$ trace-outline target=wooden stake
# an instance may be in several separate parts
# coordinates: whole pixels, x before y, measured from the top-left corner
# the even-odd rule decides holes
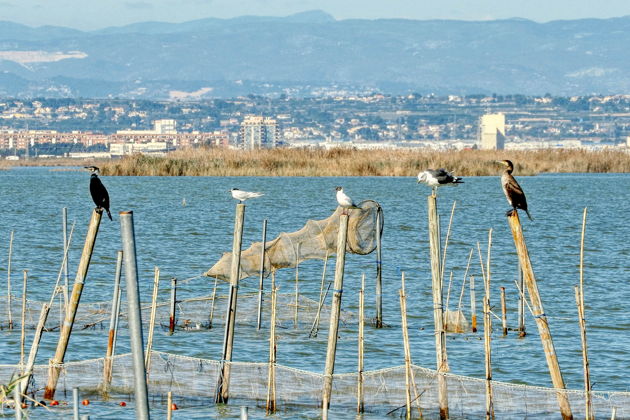
[[[273,414],[276,410],[276,393],[275,372],[277,348],[276,339],[276,318],[277,296],[277,289],[275,285],[275,270],[272,270],[271,314],[270,325],[269,363],[268,368],[268,384],[266,408],[267,414]]]
[[[11,276],[11,269],[12,255],[14,235],[13,229],[10,234],[9,249],[8,257],[7,276],[7,299],[8,321],[8,326],[9,330],[13,330],[12,305],[12,299]]]
[[[257,328],[259,331],[261,327],[262,315],[262,306],[263,300],[264,280],[265,268],[266,241],[267,223],[267,219],[263,219],[263,224],[262,243],[261,254],[260,267],[259,284],[258,305]]]
[[[437,197],[431,194],[428,198],[429,233],[433,295],[436,350],[436,359],[438,375],[438,397],[440,409],[440,418],[445,420],[449,418],[447,381],[443,373],[449,372],[446,351],[446,343],[444,326],[442,285],[441,281],[440,250],[439,223],[437,209]]]
[[[170,304],[169,327],[169,335],[172,335],[174,332],[176,321],[176,304],[177,302],[176,297],[177,283],[177,279],[173,277],[171,280],[171,299]]]
[[[103,209],[97,209],[93,210],[88,229],[72,292],[65,318],[54,357],[50,361],[49,377],[44,394],[44,399],[53,399],[60,372],[61,364],[63,363],[73,326],[84,285],[102,216]]]
[[[123,251],[120,249],[117,253],[117,260],[114,279],[114,285],[112,297],[111,312],[107,347],[103,370],[103,392],[107,393],[111,384],[113,363],[113,356],[115,352],[115,343],[116,339],[120,305],[121,295],[120,282],[122,270],[123,256]]]
[[[578,309],[578,316],[581,334],[582,353],[583,363],[584,383],[586,399],[585,403],[586,407],[585,416],[586,420],[594,420],[595,416],[593,411],[590,375],[590,369],[589,365],[585,315],[584,284],[584,249],[587,208],[584,208],[580,248],[580,283],[579,288],[575,286],[576,301]]]
[[[359,294],[359,315],[358,338],[358,368],[357,391],[357,413],[364,413],[364,393],[363,384],[364,354],[364,301],[365,279],[365,274],[362,274],[361,287]]]
[[[377,210],[376,233],[376,271],[376,284],[375,288],[376,306],[376,317],[375,324],[376,328],[383,328],[382,299],[382,235],[383,223],[382,208],[379,206]]]
[[[507,311],[506,304],[505,287],[500,287],[501,311],[502,309],[502,326],[503,336],[507,336],[508,332],[507,321]]]
[[[519,321],[518,332],[520,333],[517,335],[521,338],[526,336],[525,317],[525,305],[524,284],[524,280],[523,273],[521,268],[520,261],[518,266],[519,276],[518,286],[519,290],[519,315],[518,313]]]
[[[172,396],[172,391],[168,391],[167,396],[167,420],[172,420],[172,403],[173,405]]]
[[[40,315],[36,329],[26,365],[24,369],[24,377],[21,381],[21,385],[22,393],[26,395],[28,386],[35,362],[44,328],[50,309],[50,304],[44,303],[41,308]]]
[[[209,324],[208,329],[212,329],[213,325],[213,316],[215,307],[216,297],[216,291],[217,287],[218,277],[215,277],[215,280],[213,288],[212,299],[211,309],[209,319]]]
[[[23,270],[23,286],[22,297],[21,320],[21,328],[20,351],[20,372],[24,373],[25,337],[25,319],[27,299],[27,270]]]
[[[407,420],[411,419],[411,371],[410,348],[409,343],[406,310],[406,299],[404,289],[404,285],[399,292],[401,311],[401,317],[402,321],[401,326],[403,335],[403,339],[405,363],[405,385],[406,407],[406,413],[405,415]]]
[[[563,419],[566,420],[573,418],[568,397],[564,390],[565,386],[561,371],[556,354],[552,338],[547,319],[539,293],[536,281],[523,234],[522,227],[518,216],[518,212],[514,211],[508,216],[508,220],[513,236],[517,252],[523,271],[525,284],[528,290],[531,305],[533,313],[538,329],[553,385],[557,390],[557,397]]]
[[[447,229],[447,233],[442,254],[442,260],[440,268],[441,276],[441,283],[444,284],[444,278],[446,258],[447,249],[448,247],[451,230],[453,219],[456,206],[456,201],[453,202],[451,213],[449,220],[449,224]],[[448,310],[448,305],[446,307]]]
[[[215,400],[216,403],[227,403],[229,398],[230,364],[232,357],[238,290],[238,286],[240,275],[240,266],[243,228],[244,224],[245,208],[245,204],[240,203],[236,205],[232,255],[230,275],[230,293],[228,299],[227,312],[225,320],[225,331],[220,373],[217,385],[217,390]]]
[[[341,214],[340,216],[337,243],[337,250],[335,276],[333,290],[333,300],[331,308],[325,368],[324,373],[323,398],[323,416],[327,416],[327,411],[329,407],[332,388],[335,360],[341,304],[341,300],[343,291],[343,283],[348,223],[348,214]]]
[[[66,257],[63,265],[64,279],[64,304],[67,308],[69,297],[69,287],[68,264],[67,257]],[[63,240],[64,250],[68,246],[67,231],[67,209],[65,206],[62,210],[62,220]]]
[[[159,266],[154,267],[154,284],[152,296],[152,300],[150,318],[149,322],[148,337],[146,346],[145,359],[145,369],[147,373],[147,376],[150,375],[151,359],[151,355],[153,339],[154,335],[155,321],[157,309],[157,302],[159,286],[160,274]]]
[[[298,242],[297,247],[296,256],[295,279],[295,297],[294,306],[295,304],[294,313],[294,328],[297,328],[298,324],[299,302],[299,261],[300,249],[300,245]]]
[[[474,276],[470,276],[470,299],[471,317],[471,321],[472,333],[477,332],[477,323],[476,308],[475,285],[474,280]]]
[[[490,305],[490,254],[492,239],[492,230],[490,228],[488,242],[488,254],[486,274],[484,281],[484,287],[485,291],[483,303],[484,321],[484,339],[485,361],[485,367],[486,379],[485,383],[486,387],[486,413],[485,417],[487,420],[494,419],[493,395],[492,386],[491,352],[491,341],[492,323]]]
[[[327,263],[329,256],[327,251],[326,253],[322,274],[320,289],[320,296],[319,301],[318,308],[311,330],[309,334],[309,338],[316,337],[318,333],[321,311],[330,288],[330,283],[329,283],[324,295],[324,284],[326,276]]]

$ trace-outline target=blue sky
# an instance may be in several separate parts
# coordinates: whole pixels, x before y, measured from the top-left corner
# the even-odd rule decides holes
[[[362,18],[368,19],[387,18],[477,20],[487,20],[519,17],[541,22],[563,19],[604,18],[630,15],[630,1],[626,0],[512,0],[444,0],[440,1],[414,0],[0,0],[0,20],[8,20],[33,26],[50,25],[64,26],[87,30],[145,21],[179,22],[208,17],[228,18],[245,15],[284,16],[304,11],[319,9],[331,14],[337,19]]]

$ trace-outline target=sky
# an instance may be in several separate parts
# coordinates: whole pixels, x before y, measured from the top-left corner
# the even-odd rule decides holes
[[[229,18],[246,15],[269,16],[285,16],[309,10],[323,10],[338,20],[356,18],[367,19],[390,18],[403,18],[419,20],[436,19],[477,20],[491,20],[518,17],[540,22],[588,18],[606,18],[630,15],[630,1],[625,0],[440,0],[236,0],[0,0],[0,21],[11,21],[31,26],[54,25],[89,30],[147,21],[181,22],[210,17]]]

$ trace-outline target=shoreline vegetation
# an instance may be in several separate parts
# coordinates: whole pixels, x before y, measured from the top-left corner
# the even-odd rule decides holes
[[[531,151],[499,151],[465,150],[439,151],[422,149],[364,150],[338,148],[329,150],[319,149],[294,149],[282,148],[247,151],[219,148],[177,150],[164,156],[156,156],[137,154],[120,159],[78,161],[70,159],[60,159],[1,162],[0,169],[7,169],[14,166],[75,166],[93,164],[99,166],[103,175],[112,176],[304,176],[308,177],[329,176],[416,176],[420,170],[444,168],[459,176],[491,176],[500,174],[501,168],[495,161],[506,159],[512,160],[515,165],[514,175],[524,176],[545,173],[607,173],[630,172],[630,154],[623,149],[595,151],[568,149],[551,149]]]

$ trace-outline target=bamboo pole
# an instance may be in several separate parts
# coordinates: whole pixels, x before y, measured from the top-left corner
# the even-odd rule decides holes
[[[173,405],[172,396],[172,391],[168,391],[167,396],[167,420],[172,420],[172,403]]]
[[[470,299],[471,319],[471,323],[472,333],[477,332],[477,325],[476,304],[475,289],[474,276],[470,276]]]
[[[507,336],[508,332],[507,321],[507,311],[506,302],[505,287],[500,287],[501,310],[502,312],[502,328],[503,336]]]
[[[212,329],[213,325],[213,316],[215,307],[216,297],[216,291],[217,287],[218,277],[215,276],[214,287],[213,285],[212,301],[210,314],[209,319],[209,324],[208,329]]]
[[[298,324],[299,302],[299,261],[300,249],[300,245],[298,242],[297,247],[296,257],[295,278],[295,297],[294,306],[295,304],[294,313],[294,328],[297,328]]]
[[[553,385],[557,390],[557,397],[562,417],[566,420],[573,418],[568,397],[565,391],[565,385],[559,365],[547,319],[539,292],[523,234],[522,227],[518,216],[518,212],[514,211],[508,216],[508,220],[513,236],[517,252],[524,274],[524,281],[529,293],[532,310],[538,329]]]
[[[150,413],[148,399],[148,389],[144,357],[143,337],[140,298],[138,277],[134,227],[132,211],[124,211],[119,213],[125,270],[126,292],[128,307],[128,318],[129,332],[132,355],[133,377],[134,377],[135,411],[136,419],[141,420],[149,419]]]
[[[492,240],[492,229],[489,230],[488,245],[488,253],[486,275],[484,278],[484,290],[485,290],[483,303],[484,323],[484,342],[485,364],[486,382],[485,380],[486,398],[486,412],[485,417],[487,420],[494,419],[493,393],[492,386],[491,350],[491,340],[492,324],[490,304],[490,283],[491,279],[490,268],[490,255]]]
[[[260,265],[259,286],[258,301],[258,305],[257,328],[259,331],[261,327],[262,317],[262,305],[263,301],[264,279],[265,268],[266,241],[267,223],[267,219],[264,219],[263,222],[262,243]]]
[[[38,322],[26,365],[24,369],[24,376],[21,382],[22,393],[26,395],[28,386],[35,362],[44,328],[50,309],[50,305],[45,302],[42,306]]]
[[[176,305],[177,301],[176,298],[177,284],[177,280],[174,276],[171,280],[171,297],[170,304],[169,327],[169,334],[167,335],[171,335],[174,333],[176,322]]]
[[[365,274],[362,274],[361,287],[359,294],[359,315],[358,338],[358,364],[357,387],[357,413],[364,413],[364,396],[363,381],[364,359],[364,301],[365,279]]]
[[[21,320],[21,327],[20,350],[20,370],[23,375],[24,370],[25,342],[25,321],[27,298],[27,287],[28,271],[23,269],[23,284],[22,297]]]
[[[443,308],[443,297],[441,279],[440,250],[439,223],[437,209],[437,197],[431,194],[428,199],[429,232],[433,298],[435,332],[436,360],[438,375],[438,398],[440,409],[440,419],[448,419],[449,415],[448,404],[448,395],[447,382],[444,373],[448,372],[448,364],[447,360]]]
[[[113,362],[113,357],[115,350],[115,343],[117,332],[117,325],[119,314],[120,294],[120,281],[122,269],[123,257],[123,250],[117,250],[117,259],[114,280],[109,331],[108,336],[108,341],[103,370],[103,391],[107,392],[111,383]]]
[[[376,308],[376,317],[375,324],[376,328],[383,328],[382,297],[382,236],[383,222],[382,209],[380,205],[377,211],[376,234],[376,284],[375,288]]]
[[[329,255],[327,250],[324,262],[320,287],[320,294],[318,308],[316,315],[309,334],[309,338],[317,336],[319,330],[319,326],[321,311],[330,288],[330,283],[329,283],[324,295],[324,285],[326,274],[327,264]]]
[[[329,407],[332,388],[335,360],[341,303],[343,288],[343,284],[348,223],[348,214],[340,215],[337,243],[337,251],[334,283],[333,290],[333,300],[330,313],[330,318],[325,368],[324,373],[323,396],[323,417],[327,417],[327,411]]]
[[[267,414],[273,414],[276,410],[276,392],[275,373],[277,349],[276,338],[276,323],[277,291],[275,284],[275,269],[272,273],[271,309],[269,351],[268,380],[268,385],[266,407]]]
[[[64,303],[67,308],[69,296],[69,285],[68,266],[68,262],[66,257],[63,265],[64,281]],[[67,238],[67,216],[68,212],[65,206],[62,210],[62,223],[64,251],[67,246],[68,239]]]
[[[401,315],[402,321],[401,326],[403,335],[403,339],[405,363],[405,383],[406,411],[405,416],[407,420],[411,419],[411,386],[410,382],[411,380],[410,376],[411,366],[408,334],[406,314],[405,295],[404,289],[402,287],[399,291],[400,304],[401,308]]]
[[[160,269],[156,266],[154,269],[154,283],[153,288],[151,309],[148,332],[148,337],[146,346],[145,359],[145,368],[148,376],[150,375],[151,361],[151,354],[154,335],[156,313],[157,311],[157,301],[159,288],[160,274]]]
[[[444,278],[446,258],[447,249],[448,247],[451,230],[452,225],[456,206],[456,201],[454,201],[452,207],[447,230],[447,234],[446,236],[442,254],[442,260],[440,268],[441,276],[441,283],[444,284]],[[448,304],[447,307],[448,310]]]
[[[519,278],[518,282],[519,294],[519,314],[518,312],[519,321],[518,332],[519,332],[518,336],[521,338],[526,336],[525,317],[525,294],[520,292],[524,291],[524,278],[521,266],[519,261],[518,271],[519,269]]]
[[[72,292],[68,307],[65,316],[63,325],[54,357],[50,361],[49,375],[44,394],[44,399],[53,399],[60,372],[61,365],[63,363],[73,326],[88,270],[102,216],[103,209],[97,208],[93,210],[88,229]]]
[[[215,402],[218,403],[227,403],[229,398],[230,364],[232,356],[234,333],[240,272],[240,266],[242,239],[245,211],[245,204],[240,203],[236,205],[232,255],[230,278],[230,292],[228,300],[223,348],[220,373],[218,381]]]
[[[13,246],[14,234],[13,229],[10,234],[9,249],[8,257],[7,276],[7,299],[8,321],[8,326],[9,330],[13,330],[12,305],[12,298],[11,275],[11,267]]]
[[[594,420],[595,416],[593,410],[590,375],[590,367],[589,363],[586,330],[585,310],[584,289],[584,250],[587,208],[584,208],[580,246],[580,281],[579,288],[575,286],[576,301],[578,309],[578,316],[581,334],[582,353],[583,365],[584,383],[586,399],[585,404],[585,416],[586,420]]]

